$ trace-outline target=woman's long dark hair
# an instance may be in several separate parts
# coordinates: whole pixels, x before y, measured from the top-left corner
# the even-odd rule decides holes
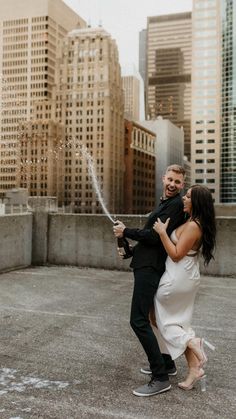
[[[214,205],[211,192],[207,187],[200,185],[194,185],[190,187],[191,191],[191,198],[192,208],[191,219],[192,219],[199,223],[202,231],[202,253],[204,261],[204,265],[208,265],[211,259],[214,259],[213,252],[216,242],[216,229],[215,214]]]

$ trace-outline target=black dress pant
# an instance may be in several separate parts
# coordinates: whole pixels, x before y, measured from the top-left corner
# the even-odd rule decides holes
[[[131,326],[139,340],[148,358],[153,377],[158,378],[158,380],[163,381],[168,380],[168,375],[165,368],[171,368],[174,364],[169,355],[162,356],[157,340],[149,321],[149,312],[153,304],[154,296],[157,290],[160,280],[160,276],[154,268],[148,267],[137,269],[134,270],[134,287],[132,301],[130,322]]]

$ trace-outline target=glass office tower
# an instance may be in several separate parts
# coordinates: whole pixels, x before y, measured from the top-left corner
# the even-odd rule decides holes
[[[221,137],[220,133],[221,127],[221,26],[220,0],[194,0],[193,4],[192,23],[193,21],[192,40],[192,115],[191,120],[192,124],[191,143],[192,183],[204,184],[212,191],[214,201],[219,204],[220,196],[220,147]]]
[[[221,202],[226,203],[236,203],[236,4],[235,0],[221,0],[222,34],[222,103],[221,148]]]

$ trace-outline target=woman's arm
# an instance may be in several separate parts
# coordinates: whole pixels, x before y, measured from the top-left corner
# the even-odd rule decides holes
[[[159,235],[165,249],[170,258],[175,262],[177,262],[183,258],[193,247],[196,242],[200,240],[202,234],[200,228],[196,223],[191,221],[186,223],[176,245],[171,241],[167,234],[166,230],[169,223],[169,219],[163,224],[158,217],[158,221],[154,225],[154,229]]]

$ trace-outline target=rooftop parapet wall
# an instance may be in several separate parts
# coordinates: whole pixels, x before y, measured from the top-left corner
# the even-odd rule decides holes
[[[109,269],[129,269],[129,264],[130,260],[121,261],[117,254],[117,244],[112,232],[112,224],[106,216],[99,215],[59,214],[49,214],[48,249],[48,263],[59,265],[71,265]],[[201,259],[201,272],[205,274],[224,276],[236,275],[236,247],[233,243],[233,239],[236,235],[236,217],[217,217],[217,247],[215,255],[215,260],[211,262],[206,270]],[[131,227],[143,228],[146,218],[143,216],[138,216],[119,216],[118,218]]]
[[[129,269],[130,260],[121,261],[117,254],[117,244],[112,231],[112,224],[106,216],[102,215],[63,214],[42,212],[36,212],[32,214],[6,215],[0,217],[0,272],[24,266],[50,264],[125,270]],[[217,217],[217,247],[214,259],[206,269],[201,260],[201,273],[220,276],[236,276],[236,247],[234,243],[236,234],[236,217],[227,217]],[[127,226],[141,228],[144,224],[147,217],[134,215],[118,216]]]
[[[54,214],[49,214],[49,231],[48,235],[49,239],[48,248],[48,262],[54,264],[73,265],[87,267],[92,267],[108,269],[127,269],[127,263],[125,264],[117,257],[117,247],[116,240],[113,235],[112,228],[113,225],[109,219],[102,215]]]
[[[20,215],[5,215],[0,217],[0,239],[1,243],[0,250],[0,272],[21,267],[27,266],[31,264],[32,246],[32,214],[24,214]]]

